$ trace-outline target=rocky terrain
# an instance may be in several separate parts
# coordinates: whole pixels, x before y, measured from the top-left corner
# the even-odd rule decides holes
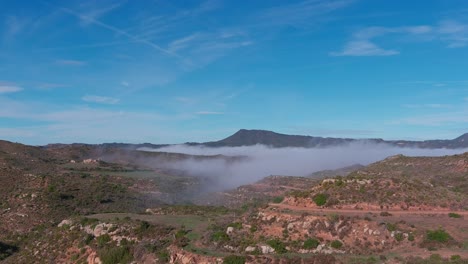
[[[222,159],[233,163],[247,157],[209,156],[195,156],[173,153],[148,153],[117,145],[104,146],[78,144],[35,147],[0,141],[0,261],[7,263],[468,263],[468,154],[439,157],[418,157],[394,156],[368,166],[317,173],[314,177],[270,176],[260,181],[225,192],[199,193],[199,180],[182,171],[161,168],[158,164],[172,160],[195,159]]]

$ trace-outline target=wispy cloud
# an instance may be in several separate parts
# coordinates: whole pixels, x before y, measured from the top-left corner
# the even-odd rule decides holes
[[[133,41],[141,43],[150,47],[166,54],[180,58],[178,54],[165,49],[154,43],[148,40],[131,34],[123,30],[109,24],[107,24],[99,20],[77,12],[69,8],[61,7],[58,8],[64,12],[88,22],[88,23],[93,24],[100,27],[121,35],[126,37]]]
[[[459,22],[451,20],[441,21],[437,29],[439,35],[442,40],[448,42],[448,48],[457,48],[464,47],[468,45],[468,24],[463,24]]]
[[[223,115],[224,113],[224,112],[208,111],[199,111],[195,113],[198,115]]]
[[[399,54],[399,51],[393,50],[386,50],[367,40],[360,40],[358,41],[352,41],[346,44],[343,50],[338,52],[331,52],[330,55],[335,56],[388,56],[395,55]]]
[[[85,9],[82,14],[83,15],[82,22],[83,25],[87,25],[92,24],[92,21],[95,20],[100,19],[100,18],[123,5],[123,3],[115,3],[109,4],[105,6],[96,6],[96,3],[100,3],[101,1],[97,2],[85,2],[87,3],[81,6]]]
[[[5,23],[6,29],[5,33],[7,37],[12,37],[18,34],[24,29],[27,24],[27,21],[17,16],[7,16],[5,20]]]
[[[121,100],[116,98],[103,96],[89,95],[85,95],[87,96],[82,97],[82,100],[88,102],[103,104],[115,104],[119,102]]]
[[[76,60],[60,59],[55,61],[55,63],[59,65],[70,66],[81,66],[86,65],[86,62],[84,61]]]
[[[19,92],[23,90],[24,89],[20,87],[15,85],[8,84],[4,84],[0,83],[0,94],[12,93]]]
[[[400,52],[396,50],[383,48],[376,44],[376,38],[389,36],[390,35],[405,36],[420,37],[422,38],[415,38],[416,41],[441,41],[447,43],[447,47],[452,48],[458,48],[468,46],[468,25],[452,20],[448,20],[446,21],[442,21],[436,25],[432,26],[428,25],[393,27],[368,27],[357,31],[352,35],[351,40],[347,43],[341,51],[330,52],[330,56],[387,56],[400,54]]]
[[[261,24],[273,26],[290,25],[303,25],[312,23],[333,11],[341,9],[348,6],[354,2],[353,0],[306,0],[298,3],[290,4],[286,4],[279,6],[270,8],[263,11],[257,16]]]
[[[168,44],[168,50],[176,51],[184,55],[183,66],[185,69],[190,70],[200,68],[227,55],[234,50],[240,48],[249,46],[254,43],[247,37],[245,32],[241,31],[235,31],[219,30],[215,32],[208,32],[202,33],[198,32],[190,34],[174,40]]]

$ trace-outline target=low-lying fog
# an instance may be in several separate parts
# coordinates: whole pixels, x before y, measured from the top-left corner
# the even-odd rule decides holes
[[[208,191],[216,191],[234,188],[244,184],[252,183],[270,175],[305,176],[317,171],[340,168],[356,164],[366,165],[386,158],[393,155],[402,154],[408,156],[438,156],[458,154],[468,151],[468,149],[433,149],[399,148],[385,144],[361,143],[352,143],[348,145],[322,148],[272,148],[262,145],[238,147],[223,147],[215,148],[199,146],[176,145],[157,149],[139,149],[143,151],[181,153],[193,155],[207,155],[246,156],[250,157],[232,163],[220,158],[197,161],[192,159],[157,165],[165,168],[183,170],[191,175],[204,178],[209,184]]]

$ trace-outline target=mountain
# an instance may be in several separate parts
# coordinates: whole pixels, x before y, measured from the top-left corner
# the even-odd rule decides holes
[[[381,139],[360,139],[342,138],[318,137],[299,135],[292,135],[282,134],[270,131],[262,130],[250,130],[242,129],[234,134],[224,139],[217,141],[202,143],[186,143],[189,145],[200,145],[212,147],[225,147],[246,146],[250,146],[258,144],[266,145],[277,148],[286,147],[301,147],[308,148],[334,146],[356,142],[369,143],[383,143],[399,147],[430,148],[428,149],[443,148],[455,149],[460,148],[468,148],[468,133],[465,134],[457,138],[449,140],[437,140],[415,141],[396,140],[388,141]]]

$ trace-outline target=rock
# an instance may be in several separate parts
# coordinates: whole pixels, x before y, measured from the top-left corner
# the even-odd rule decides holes
[[[249,246],[245,248],[245,252],[254,252],[256,249],[257,248],[253,246]]]
[[[376,230],[373,232],[373,235],[377,236],[381,234],[380,231]]]
[[[230,235],[231,234],[234,232],[234,227],[228,227],[226,231],[226,234]]]
[[[71,220],[67,219],[63,220],[58,224],[58,227],[63,227],[65,225],[69,225],[69,226],[73,224],[73,222]]]
[[[294,229],[294,224],[293,223],[289,223],[287,226],[287,228],[289,231],[293,229]]]
[[[267,254],[275,252],[275,251],[276,250],[271,247],[267,245],[263,245],[265,246],[260,246],[261,250],[261,251],[263,254]]]
[[[224,248],[230,250],[231,251],[235,251],[236,250],[233,246],[227,245],[225,245]]]

